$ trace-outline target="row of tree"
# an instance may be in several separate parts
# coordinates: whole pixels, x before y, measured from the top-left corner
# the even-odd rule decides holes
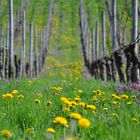
[[[87,14],[84,5],[83,0],[80,0],[79,9],[80,23],[81,37],[81,41],[85,65],[88,69],[91,74],[96,79],[111,81],[109,80],[116,81],[118,76],[119,76],[120,83],[121,82],[139,82],[139,71],[140,67],[139,50],[139,43],[140,37],[138,31],[138,0],[132,0],[132,21],[131,19],[132,27],[132,39],[130,43],[126,45],[124,41],[125,40],[121,41],[121,37],[119,33],[116,31],[120,29],[118,27],[117,29],[116,8],[116,4],[117,0],[112,0],[111,7],[109,5],[108,0],[105,0],[106,7],[109,19],[111,26],[112,45],[111,49],[111,53],[108,53],[106,45],[106,22],[105,11],[102,11],[101,16],[101,40],[102,44],[100,48],[99,43],[99,23],[97,20],[95,29],[93,29],[89,28],[87,18]],[[99,52],[101,52],[101,54],[99,57]],[[125,26],[124,29],[125,31]],[[98,49],[101,48],[100,50]]]
[[[27,0],[22,0],[21,10],[19,12],[19,17],[14,17],[14,15],[13,8],[14,10],[13,0],[9,0],[8,5],[9,3],[9,18],[7,26],[7,34],[4,34],[4,30],[1,26],[0,31],[0,79],[19,77],[28,77],[30,78],[37,77],[39,73],[42,69],[45,63],[45,59],[48,52],[48,50],[50,35],[52,19],[54,7],[54,0],[50,0],[50,7],[47,21],[46,26],[41,28],[38,32],[37,26],[31,21],[28,25],[26,18],[26,11],[28,4]],[[19,48],[20,46],[20,52],[17,52],[20,54],[17,54],[14,42],[16,41],[14,40],[16,36],[21,36],[20,43],[18,47]],[[16,18],[18,19],[18,24],[14,23],[14,22]],[[27,40],[29,40],[29,48],[27,48]],[[21,34],[19,34],[19,31],[21,31]]]

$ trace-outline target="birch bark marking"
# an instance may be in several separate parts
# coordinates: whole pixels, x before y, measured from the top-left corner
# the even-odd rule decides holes
[[[102,55],[104,58],[107,54],[106,49],[106,35],[105,22],[105,14],[103,10],[102,13]]]
[[[92,64],[95,60],[95,36],[94,29],[91,30],[91,34],[92,46]]]
[[[112,0],[112,51],[114,52],[116,48],[117,50],[117,45],[116,42],[117,44],[116,39],[117,35],[116,30],[116,0]]]
[[[9,47],[8,45],[9,49],[9,78],[13,78],[14,76],[14,53],[13,49],[14,35],[14,25],[13,20],[14,22],[13,17],[13,0],[9,0]]]
[[[22,17],[22,22],[23,20],[22,25],[22,43],[21,56],[21,76],[25,76],[26,70],[26,55],[25,57],[26,50],[26,23],[25,10],[23,10]]]
[[[98,37],[99,33],[98,26],[98,22],[96,20],[96,27],[95,40],[95,59],[98,60],[98,53],[99,51],[98,52],[99,46],[99,35]]]
[[[29,76],[31,79],[33,75],[32,71],[33,73],[33,28],[32,30],[33,26],[32,28],[32,23],[30,23],[30,46],[29,59]]]
[[[43,42],[43,30],[41,28],[40,33],[40,46],[39,59],[39,72],[41,72],[42,66],[42,56],[43,52],[42,54],[43,50],[42,52]]]
[[[34,57],[35,67],[35,75],[37,78],[38,75],[38,70],[39,72],[38,68],[39,69],[38,65],[39,67],[38,62],[38,49],[37,36],[37,29],[35,25],[34,28],[34,55],[35,59]]]
[[[54,0],[50,0],[50,6],[49,15],[46,27],[46,49],[45,47],[46,50],[45,51],[47,55],[49,43],[50,35],[51,25],[53,13],[54,5]]]
[[[5,55],[5,78],[8,78],[9,76],[9,46],[8,48],[9,44],[9,21],[8,23],[7,27],[6,31],[7,29],[6,36],[6,42]]]
[[[133,64],[131,72],[131,81],[134,82],[138,82],[139,80],[138,64],[139,60],[139,55],[138,57],[139,51],[138,44],[135,44],[132,51],[133,51],[132,58],[132,62]],[[132,0],[132,42],[134,42],[138,34],[138,0]]]

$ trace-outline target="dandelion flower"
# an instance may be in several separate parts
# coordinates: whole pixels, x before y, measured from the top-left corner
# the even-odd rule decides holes
[[[11,93],[7,93],[1,96],[6,99],[10,99],[14,97]]]
[[[56,132],[55,131],[53,128],[47,128],[47,132],[52,133]]]
[[[128,95],[124,95],[126,94],[120,96],[122,97],[120,98],[124,99],[128,99],[129,98]]]
[[[94,105],[87,105],[86,107],[87,109],[96,110],[96,106]]]
[[[79,127],[86,128],[90,126],[91,124],[89,120],[85,118],[81,118],[80,120],[79,118],[78,125]]]
[[[14,95],[18,93],[18,90],[14,90],[10,93]]]
[[[34,128],[27,128],[26,131],[31,133],[34,132]]]
[[[78,119],[78,121],[81,117],[82,116],[78,113],[74,113],[76,112],[70,114],[70,118],[74,119]]]
[[[47,106],[49,106],[53,103],[50,101],[49,101],[47,102]]]
[[[8,130],[3,130],[2,133],[3,136],[8,138],[12,137],[12,132]]]
[[[103,108],[104,111],[108,111],[108,108]]]
[[[59,117],[56,117],[53,121],[53,123],[58,124],[60,124],[64,126],[68,127],[68,123],[66,119],[66,118],[58,116]]]
[[[24,95],[18,95],[17,98],[20,99],[24,99]]]
[[[38,104],[40,104],[40,100],[36,99],[35,98],[35,103]]]

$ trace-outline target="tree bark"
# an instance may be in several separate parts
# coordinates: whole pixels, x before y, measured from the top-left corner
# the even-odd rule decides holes
[[[9,47],[8,45],[9,49],[8,48],[9,52],[9,78],[13,78],[14,76],[14,51],[13,49],[14,45],[13,47],[14,39],[14,25],[13,21],[14,23],[13,16],[14,16],[13,13],[13,0],[9,0]]]

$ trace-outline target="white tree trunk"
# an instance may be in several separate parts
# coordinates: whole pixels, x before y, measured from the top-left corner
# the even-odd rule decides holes
[[[14,19],[12,18],[14,18],[13,13],[13,0],[9,0],[9,47],[8,45],[9,49],[9,78],[15,77],[14,76],[14,52],[13,48],[14,38],[14,22],[13,24]]]
[[[21,76],[25,76],[26,68],[26,23],[25,10],[23,10],[22,19],[23,23],[22,24],[22,42],[21,55]]]
[[[99,53],[99,35],[98,22],[96,20],[96,27],[95,40],[95,59],[97,60],[99,56],[98,57]]]
[[[106,49],[106,35],[105,22],[105,14],[103,10],[102,15],[102,55],[104,58],[107,54]]]
[[[116,0],[112,0],[112,51],[114,52],[117,48],[117,38],[116,25]]]
[[[30,46],[29,59],[29,75],[31,79],[33,75],[33,27],[31,22],[30,25]]]

